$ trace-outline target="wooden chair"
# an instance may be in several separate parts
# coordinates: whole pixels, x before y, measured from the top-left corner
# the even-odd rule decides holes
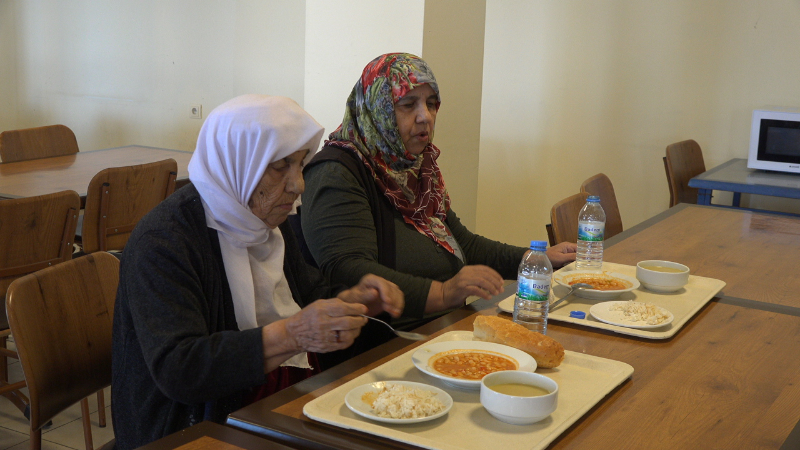
[[[693,140],[686,140],[666,146],[666,155],[664,161],[667,179],[670,191],[670,207],[677,205],[679,203],[697,203],[698,189],[689,187],[688,183],[690,179],[706,171],[701,148],[697,142]]]
[[[556,203],[551,209],[551,222],[553,241],[557,243],[566,241],[577,242],[578,222],[578,215],[581,209],[585,204],[589,195],[587,192],[580,192],[564,199]]]
[[[31,449],[41,449],[41,428],[57,414],[80,401],[84,419],[89,417],[87,396],[111,385],[112,328],[114,305],[119,277],[119,260],[106,252],[98,252],[38,271],[15,280],[8,289],[6,304],[10,323],[30,394],[30,423]],[[84,433],[87,450],[93,449],[90,423],[84,420]]]
[[[80,198],[75,191],[62,191],[62,192],[27,198],[0,200],[0,298],[4,298],[9,285],[17,278],[39,270],[71,259],[78,213],[80,209]],[[0,394],[8,398],[25,414],[28,407],[28,398],[18,390],[25,387],[25,381],[9,384],[8,373],[8,357],[17,358],[17,353],[7,348],[7,342],[10,332],[5,309],[0,310]]]
[[[599,196],[601,205],[606,215],[606,220],[604,238],[608,239],[622,232],[623,228],[621,217],[612,183],[606,175],[599,173],[584,181],[581,186],[580,191],[593,195]]]
[[[64,125],[52,125],[40,127],[5,131],[0,134],[0,159],[3,163],[74,154],[79,151],[76,138],[71,129]]]
[[[104,169],[94,176],[88,187],[81,235],[82,251],[87,254],[98,251],[122,250],[135,226],[142,217],[159,203],[174,192],[177,172],[177,162],[171,158],[162,161],[140,165]]]

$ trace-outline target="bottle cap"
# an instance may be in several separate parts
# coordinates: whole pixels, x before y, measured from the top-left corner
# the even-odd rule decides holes
[[[570,317],[581,319],[585,319],[586,315],[586,313],[582,311],[571,311],[570,313]]]
[[[547,246],[547,242],[543,241],[532,240],[530,244],[530,249],[536,251],[545,251]]]
[[[589,202],[598,202],[600,201],[600,197],[599,196],[591,195],[587,198],[588,203]]]

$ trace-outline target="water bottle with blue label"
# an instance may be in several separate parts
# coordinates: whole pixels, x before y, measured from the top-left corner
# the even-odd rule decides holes
[[[603,260],[604,236],[606,216],[604,211],[600,203],[600,197],[590,195],[586,203],[581,210],[578,217],[578,229],[576,262],[575,267],[579,270],[601,270]]]
[[[546,334],[548,312],[549,308],[549,295],[553,269],[550,261],[545,253],[546,247],[546,241],[531,241],[530,248],[526,253],[519,266],[518,273],[518,289],[514,304],[513,321],[533,331]]]

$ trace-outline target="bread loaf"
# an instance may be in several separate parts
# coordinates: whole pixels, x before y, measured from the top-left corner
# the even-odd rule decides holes
[[[477,340],[507,345],[519,349],[531,355],[536,361],[538,367],[547,368],[554,368],[561,364],[565,355],[563,346],[552,338],[529,330],[522,326],[509,320],[494,316],[477,316],[474,322],[474,336]]]

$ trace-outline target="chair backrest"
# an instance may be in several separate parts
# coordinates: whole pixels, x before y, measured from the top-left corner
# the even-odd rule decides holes
[[[601,205],[606,215],[606,222],[604,236],[605,240],[623,232],[623,227],[621,217],[613,186],[610,179],[604,173],[599,173],[586,180],[582,183],[580,191],[593,195],[599,196]]]
[[[82,232],[83,251],[88,254],[97,251],[119,250],[123,249],[134,227],[145,214],[174,192],[177,172],[177,162],[171,158],[161,161],[147,164],[104,169],[94,176],[88,187],[85,208]]]
[[[79,151],[76,138],[71,129],[64,125],[51,125],[40,127],[5,131],[0,134],[0,159],[3,163],[42,158],[74,154]]]
[[[71,259],[80,204],[80,198],[75,191],[64,191],[56,193],[26,198],[0,200],[0,299],[5,294],[8,287],[15,279],[36,271]]]
[[[585,204],[589,194],[584,192],[581,192],[568,197],[556,203],[551,209],[551,223],[554,240],[557,243],[566,241],[577,242],[578,224],[578,216],[581,209]]]
[[[671,198],[670,203],[670,207],[674,206],[679,203],[697,203],[698,189],[689,187],[688,183],[690,179],[706,171],[701,148],[697,142],[693,140],[686,140],[666,146],[666,153],[665,166],[670,193]]]
[[[30,422],[32,431],[38,430],[57,414],[86,397],[111,384],[112,329],[114,305],[119,276],[119,260],[111,254],[99,251],[19,278],[12,283],[8,290],[6,305],[12,332],[30,394]]]

